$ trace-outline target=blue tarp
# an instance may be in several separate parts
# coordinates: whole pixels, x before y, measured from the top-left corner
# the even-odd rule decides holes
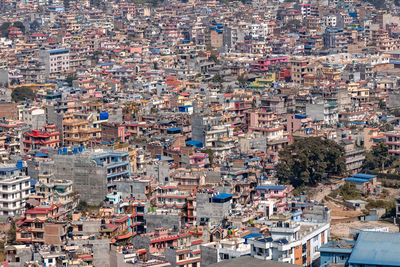
[[[186,142],[187,145],[197,147],[195,148],[199,148],[203,147],[203,143],[199,141],[191,140],[190,140]]]
[[[99,114],[100,120],[107,120],[109,118],[109,114],[107,112],[103,112]]]
[[[211,198],[214,200],[223,200],[231,197],[234,195],[227,193],[221,193]]]

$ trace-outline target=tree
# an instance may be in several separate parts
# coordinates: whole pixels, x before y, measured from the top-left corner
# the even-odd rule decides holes
[[[279,155],[281,162],[277,168],[277,176],[281,183],[289,183],[296,187],[304,185],[314,185],[325,177],[326,174],[339,175],[343,175],[346,171],[345,159],[344,154],[344,149],[334,141],[324,139],[317,137],[311,137],[304,139],[295,141],[293,144],[287,147],[280,152]]]
[[[14,21],[13,27],[17,27],[18,28],[24,33],[25,33],[25,27],[23,23],[19,21],[15,22]]]
[[[375,146],[374,146],[370,152],[365,153],[365,159],[362,166],[362,170],[365,171],[373,170],[377,169],[381,169],[381,171],[384,171],[385,167],[389,167],[395,159],[390,155],[388,147],[385,143],[381,142],[380,142]]]
[[[72,73],[68,74],[65,80],[67,82],[68,86],[72,87],[73,81],[77,79],[77,78],[75,73]]]
[[[239,75],[237,79],[240,87],[243,88],[247,87],[248,81],[248,77],[244,74],[240,74],[242,75]]]
[[[298,20],[291,20],[286,23],[286,25],[282,28],[290,30],[291,32],[301,28],[302,27],[302,23]]]
[[[12,100],[15,102],[24,101],[22,100],[28,99],[33,100],[35,97],[36,96],[34,92],[30,87],[22,86],[14,89],[11,95],[12,96]]]
[[[8,37],[8,28],[10,28],[11,24],[10,22],[4,22],[0,27],[1,36],[4,37]]]
[[[36,32],[40,29],[40,25],[37,20],[34,20],[30,25],[30,30],[34,32]]]
[[[217,74],[213,76],[212,81],[212,82],[221,84],[222,82],[223,84],[224,80],[220,74],[218,72]]]

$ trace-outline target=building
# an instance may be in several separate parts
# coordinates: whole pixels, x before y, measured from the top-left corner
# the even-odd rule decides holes
[[[95,128],[90,126],[88,120],[76,118],[70,116],[63,119],[63,146],[79,146],[86,147],[91,146],[93,142],[101,138],[101,128]]]
[[[25,205],[28,198],[30,194],[30,177],[26,175],[26,167],[24,166],[22,161],[18,161],[16,165],[6,164],[0,164],[0,186],[2,194],[0,200],[0,215],[9,216],[15,216],[22,215],[25,210]]]
[[[61,74],[64,74],[70,70],[70,53],[69,49],[56,49],[52,50],[40,50],[39,53],[39,60],[45,64],[46,73],[46,77],[57,77]]]
[[[32,129],[41,129],[45,126],[46,122],[46,119],[45,110],[37,107],[26,107],[19,110],[19,119]]]
[[[74,208],[74,196],[72,188],[73,182],[70,180],[57,180],[53,175],[49,174],[40,174],[38,180],[35,185],[35,191],[37,196],[40,197],[40,203],[43,204],[49,203],[52,204],[62,204],[63,209],[64,213],[70,211]]]
[[[52,160],[41,165],[40,173],[57,173],[57,178],[63,180],[73,180],[73,190],[79,192],[81,199],[89,203],[97,204],[104,200],[105,196],[109,193],[113,192],[116,188],[115,181],[130,177],[129,153],[124,151],[114,151],[99,149],[91,151],[83,151],[81,147],[78,149],[68,150],[67,148],[59,149],[59,153],[52,156]]]
[[[399,155],[400,153],[400,131],[391,131],[385,133],[386,140],[385,143],[388,147],[389,149],[389,153],[393,154],[394,155]]]
[[[62,204],[56,205],[52,205],[40,206],[27,210],[23,216],[16,223],[16,240],[20,242],[31,243],[37,243],[58,246],[65,244],[67,232],[67,224],[57,219],[61,217],[62,213],[59,208]]]
[[[329,267],[335,264],[341,264],[345,267],[348,263],[350,256],[355,243],[353,240],[340,240],[338,241],[332,241],[327,243],[320,247],[319,252],[320,250],[320,267]]]
[[[312,223],[308,222],[278,221],[268,228],[271,236],[262,236],[248,239],[248,242],[251,246],[251,256],[260,259],[267,260],[271,260],[300,265],[310,266],[320,257],[319,248],[328,242],[330,223]]]
[[[200,225],[212,226],[213,225],[219,225],[224,218],[228,215],[231,208],[232,202],[232,194],[224,193],[219,193],[215,194],[209,193],[196,193],[196,203],[197,223]]]
[[[358,236],[350,257],[348,261],[349,266],[353,267],[370,266],[376,267],[381,266],[400,266],[400,259],[398,256],[398,251],[400,251],[400,234],[398,233],[381,232],[367,231],[361,231]]]
[[[24,140],[23,138],[24,150],[26,152],[30,150],[45,147],[54,149],[59,147],[60,145],[60,134],[57,130],[55,125],[45,125],[43,129],[41,130],[34,130],[28,131],[23,134]]]

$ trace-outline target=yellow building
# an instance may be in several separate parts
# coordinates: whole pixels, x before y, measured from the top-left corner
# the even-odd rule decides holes
[[[63,142],[64,146],[82,146],[84,147],[91,146],[93,141],[101,138],[101,128],[93,128],[89,126],[89,122],[87,120],[75,118],[71,116],[69,116],[63,119]]]

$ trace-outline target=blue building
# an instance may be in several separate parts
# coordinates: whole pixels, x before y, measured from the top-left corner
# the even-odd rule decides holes
[[[355,241],[351,240],[342,240],[338,241],[332,241],[320,247],[319,252],[320,250],[320,266],[323,267],[328,267],[332,265],[330,264],[347,264],[351,254]]]
[[[356,267],[361,267],[396,266],[400,266],[400,233],[377,232],[369,231],[361,231],[358,236],[357,240],[348,261],[349,266]]]
[[[93,161],[99,166],[105,167],[107,171],[107,183],[108,191],[111,192],[117,186],[112,182],[122,178],[126,178],[130,176],[129,153],[124,151],[115,151],[103,150],[93,151],[92,157]]]
[[[362,231],[358,233],[356,241],[348,240],[332,241],[320,247],[320,267],[328,267],[334,264],[343,264],[343,266],[356,267],[400,266],[400,233],[379,232],[371,231]]]

